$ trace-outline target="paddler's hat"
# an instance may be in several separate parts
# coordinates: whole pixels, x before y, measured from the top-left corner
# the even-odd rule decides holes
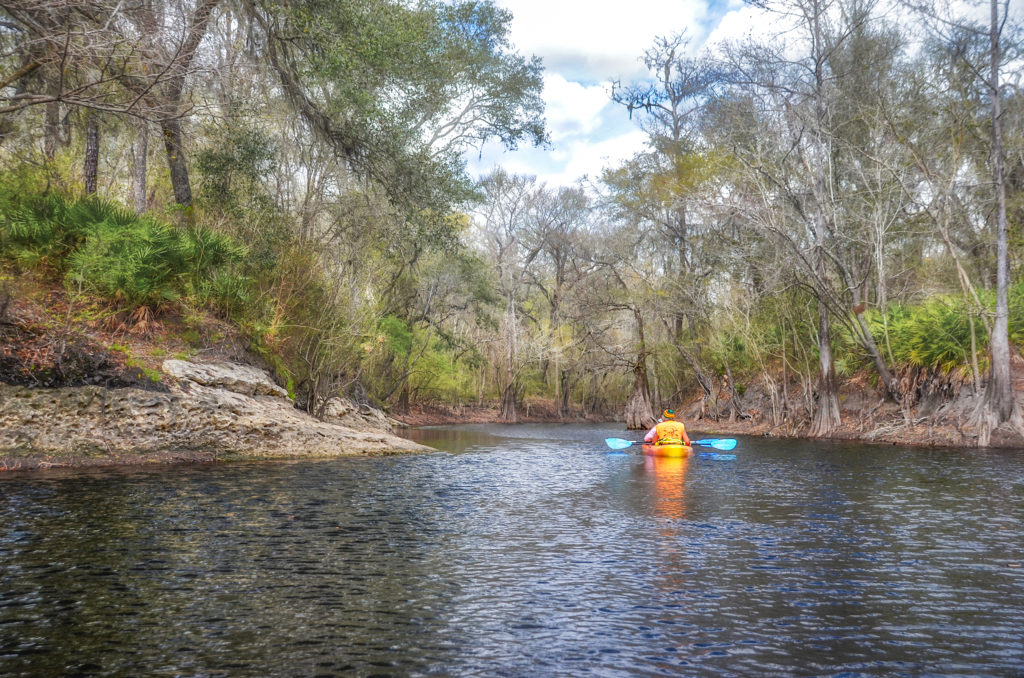
[[[675,418],[675,414],[674,410],[670,409],[665,409],[663,415],[665,419],[673,419]]]

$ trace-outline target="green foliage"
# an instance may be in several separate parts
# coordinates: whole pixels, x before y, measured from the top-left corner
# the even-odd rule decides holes
[[[960,296],[940,295],[928,299],[919,304],[893,304],[886,312],[889,343],[897,367],[910,366],[931,369],[945,374],[955,370],[968,370],[971,362],[971,317],[972,311]],[[1010,287],[1010,306],[1009,329],[1011,342],[1019,346],[1024,342],[1024,282]],[[974,325],[975,343],[979,361],[984,366],[989,338],[981,318],[975,315]],[[873,334],[879,343],[884,342],[885,330],[881,313],[869,310],[866,315]],[[986,313],[992,313],[995,305],[994,292],[986,291],[980,297]]]
[[[240,271],[248,262],[248,250],[226,234],[209,228],[191,227],[181,233],[184,259],[188,267],[185,289],[202,305],[212,308],[225,318],[240,317],[254,299],[253,293],[255,282],[253,278]]]
[[[281,379],[287,383],[290,395],[303,395],[311,412],[358,376],[364,353],[362,344],[374,328],[369,309],[354,307],[351,292],[327,275],[317,253],[294,242],[280,253],[273,277],[265,277],[258,281],[261,297],[253,303],[244,325],[252,340],[251,348],[271,364]]]
[[[0,173],[0,214],[9,215],[18,209],[23,198],[37,196],[44,193],[48,182],[47,172],[38,165],[30,163],[23,163]]]
[[[916,304],[891,304],[884,317],[878,310],[868,309],[864,316],[880,349],[893,370],[915,367],[946,374],[958,370],[966,374],[971,364],[971,311],[960,296],[939,294]],[[749,376],[760,368],[753,357],[758,354],[770,364],[778,364],[784,346],[788,363],[812,373],[817,370],[813,318],[794,317],[790,327],[785,317],[800,305],[795,299],[781,297],[777,300],[763,300],[756,313],[737,325],[726,317],[718,320],[714,333],[705,341],[711,368],[723,375],[727,361],[737,380],[743,375]],[[850,326],[835,324],[834,364],[838,376],[848,378],[862,371],[874,372],[874,366]],[[1019,346],[1024,342],[1024,282],[1010,288],[1010,339]],[[974,326],[977,358],[984,369],[989,338],[981,317],[975,315]],[[994,292],[986,291],[980,296],[985,312],[991,314],[994,308]]]
[[[742,374],[751,370],[755,367],[753,351],[748,350],[747,341],[742,335],[733,331],[727,331],[715,335],[710,346],[711,351],[712,363],[719,372],[725,374],[725,366],[728,362],[729,368],[736,374]]]
[[[124,222],[124,212],[115,205],[93,198],[76,201],[70,201],[58,194],[52,193],[38,196],[34,195],[22,199],[19,206],[10,213],[5,225],[3,242],[5,254],[19,264],[28,267],[50,267],[59,272],[65,269],[68,257],[86,241],[90,225],[95,222],[108,220],[119,224]]]
[[[837,376],[845,378],[852,377],[862,367],[861,362],[856,359],[856,355],[844,354],[834,357],[834,366]]]
[[[1008,320],[1009,330],[1009,338],[1012,343],[1019,347],[1024,347],[1024,282],[1016,284],[1009,287],[1009,316]],[[994,295],[992,295],[991,307],[994,308]]]
[[[513,52],[507,34],[512,15],[488,2],[394,2],[390,0],[337,0],[333,2],[304,1],[289,4],[278,13],[279,33],[290,38],[272,46],[281,53],[279,70],[289,89],[304,100],[299,108],[309,125],[343,155],[356,174],[380,186],[391,202],[410,218],[426,210],[446,214],[454,203],[468,198],[471,188],[459,151],[493,138],[510,147],[523,140],[542,144],[544,139],[541,63],[537,58],[527,60]]]
[[[93,196],[75,200],[52,194],[24,197],[4,222],[1,254],[7,258],[27,267],[51,269],[62,277],[69,288],[94,293],[128,307],[153,306],[185,296],[191,296],[228,314],[240,311],[248,301],[251,281],[233,270],[246,256],[246,250],[227,235],[202,227],[177,228],[149,217],[140,217],[118,203]]]
[[[887,311],[888,335],[893,357],[898,365],[926,368],[945,373],[970,365],[971,343],[969,313],[961,299],[948,296],[937,296],[917,305],[892,305]],[[874,335],[881,341],[885,334],[881,313],[869,311],[868,322]],[[982,351],[988,340],[981,322],[976,321],[975,326],[977,345]]]
[[[236,242],[226,234],[203,227],[190,227],[183,231],[178,231],[181,251],[184,261],[188,263],[192,279],[198,279],[207,271],[215,270],[243,259],[247,252],[245,247]]]
[[[205,204],[238,217],[243,217],[254,208],[265,208],[273,203],[263,188],[262,183],[273,171],[276,165],[276,147],[262,130],[247,126],[240,128],[231,123],[215,129],[209,145],[197,154],[195,166],[201,178],[199,194]]]
[[[435,399],[458,403],[474,398],[474,373],[469,367],[471,362],[457,357],[451,345],[443,341],[433,341],[417,363],[415,369],[409,377],[410,390],[422,399]]]
[[[411,350],[413,341],[413,333],[406,323],[396,316],[390,315],[381,319],[378,325],[378,330],[384,337],[387,348],[395,355],[403,355]]]
[[[479,323],[493,322],[493,318],[484,312],[487,308],[498,304],[502,301],[494,279],[494,270],[480,257],[468,252],[461,252],[454,262],[457,268],[459,288],[465,295],[468,300],[468,305],[476,312],[475,316]]]
[[[132,307],[146,305],[153,306],[178,298],[181,290],[181,279],[187,269],[181,239],[171,226],[148,220],[141,220],[128,227],[103,220],[90,226],[86,242],[69,256],[66,283],[81,290],[90,291]]]
[[[254,290],[255,284],[253,278],[237,272],[233,269],[219,268],[214,271],[212,275],[201,280],[198,291],[198,299],[205,305],[211,308],[224,318],[241,318],[255,300]]]

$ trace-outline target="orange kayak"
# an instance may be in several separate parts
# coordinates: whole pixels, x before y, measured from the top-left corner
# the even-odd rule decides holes
[[[662,445],[644,444],[642,447],[644,454],[654,456],[682,458],[683,457],[688,457],[692,451],[692,447],[682,444],[674,444]]]

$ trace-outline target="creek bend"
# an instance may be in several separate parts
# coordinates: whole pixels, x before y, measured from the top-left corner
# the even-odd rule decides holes
[[[271,675],[910,675],[1013,675],[1024,666],[1024,453],[1004,450],[925,449],[741,438],[735,461],[650,459],[634,454],[608,454],[604,437],[631,437],[619,428],[588,425],[466,425],[413,430],[408,435],[443,452],[413,456],[11,473],[0,476],[0,674],[7,676],[84,675],[266,676]]]

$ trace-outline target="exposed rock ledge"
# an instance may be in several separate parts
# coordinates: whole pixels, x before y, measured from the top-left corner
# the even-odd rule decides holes
[[[263,395],[279,396],[285,399],[288,395],[286,390],[274,383],[267,373],[255,367],[222,361],[216,361],[199,363],[169,358],[162,363],[162,371],[179,381],[185,380],[215,388],[219,388],[250,396]]]
[[[266,374],[252,367],[229,364],[193,364],[167,360],[163,370],[171,376],[168,393],[132,388],[111,389],[95,386],[45,389],[0,385],[0,470],[52,467],[275,457],[320,457],[366,454],[397,454],[431,449],[392,434],[381,414],[363,417],[364,423],[378,417],[385,425],[375,430],[367,423],[359,429],[316,419],[298,410]]]

